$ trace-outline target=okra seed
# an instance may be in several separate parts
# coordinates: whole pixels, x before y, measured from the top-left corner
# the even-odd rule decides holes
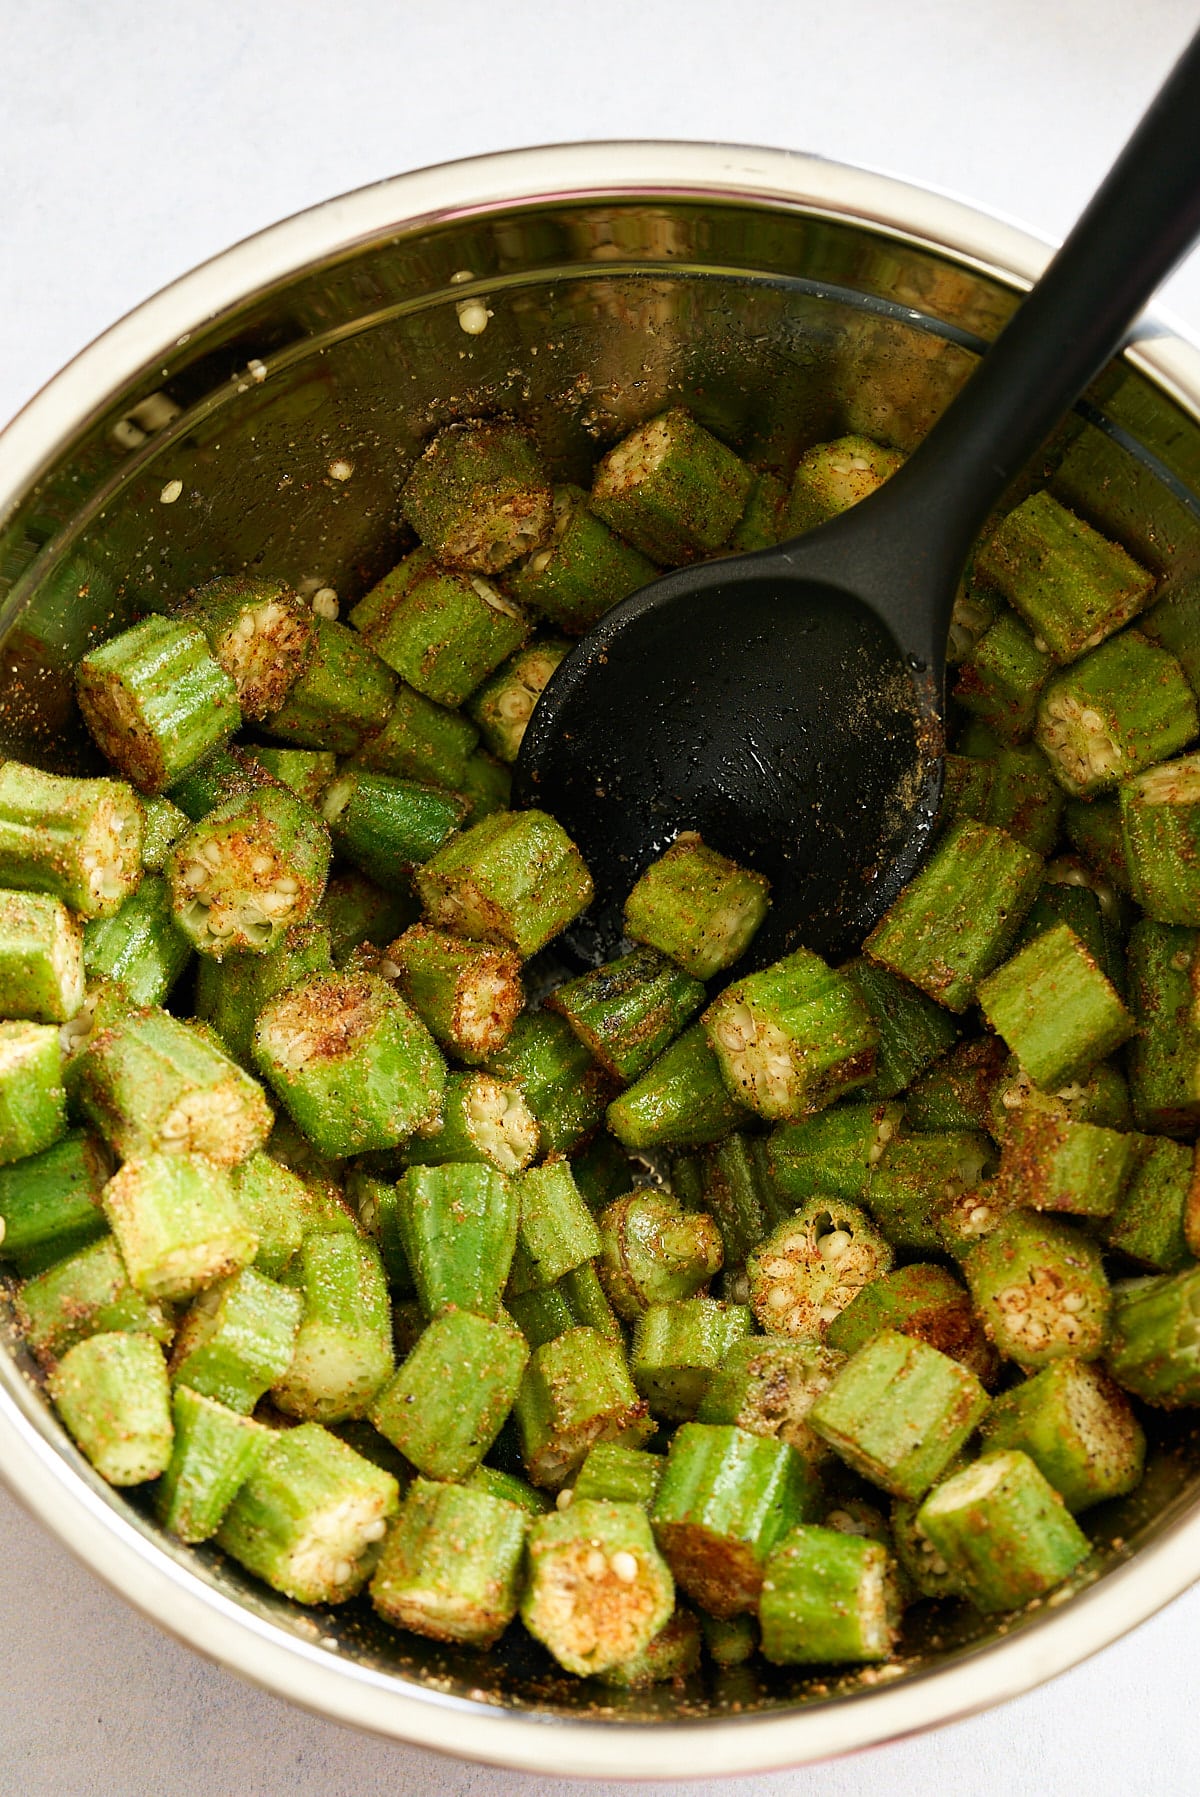
[[[1080,1292],[1068,1292],[1061,1300],[1062,1310],[1073,1314],[1082,1311],[1086,1305],[1086,1297]]]
[[[819,1239],[818,1248],[823,1259],[832,1264],[840,1260],[852,1243],[853,1238],[846,1230],[832,1230]]]
[[[574,1499],[574,1493],[572,1488],[566,1487],[558,1492],[555,1502],[557,1511],[564,1512],[569,1509]]]
[[[381,1518],[363,1527],[362,1537],[365,1542],[374,1542],[382,1539],[386,1532],[387,1526],[386,1521]]]
[[[603,1577],[608,1569],[608,1563],[603,1553],[597,1548],[593,1548],[589,1551],[584,1564],[584,1568],[589,1577],[597,1579]]]
[[[613,1555],[609,1564],[613,1574],[620,1582],[628,1584],[634,1582],[638,1575],[638,1563],[635,1556],[630,1552],[622,1550]]]

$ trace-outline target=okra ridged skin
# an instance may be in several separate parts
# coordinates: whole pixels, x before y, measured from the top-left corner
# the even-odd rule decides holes
[[[1039,698],[1056,666],[1048,651],[1038,647],[1033,636],[1012,612],[1004,608],[978,641],[959,671],[952,695],[958,703],[1011,747],[1029,739],[1035,728]]]
[[[393,672],[355,631],[335,621],[316,618],[316,644],[283,705],[266,719],[263,727],[270,734],[297,746],[351,755],[365,739],[385,725],[394,704],[397,682]]]
[[[552,515],[552,491],[539,448],[530,433],[518,424],[504,420],[478,420],[452,424],[438,432],[412,467],[401,495],[401,511],[426,546],[447,564],[485,573],[498,572],[549,538]]]
[[[601,1232],[573,1178],[568,1161],[557,1159],[527,1170],[517,1180],[519,1211],[517,1248],[510,1291],[548,1288],[601,1253]],[[522,1276],[517,1278],[518,1263]]]
[[[898,1134],[888,1142],[875,1168],[863,1201],[877,1225],[895,1248],[924,1255],[941,1251],[941,1218],[946,1211],[981,1183],[992,1162],[991,1144],[977,1131],[937,1131],[926,1134]]]
[[[495,1318],[509,1273],[517,1239],[519,1203],[515,1184],[489,1164],[457,1164],[408,1168],[396,1187],[396,1222],[423,1312],[428,1320],[451,1306],[488,1318]]]
[[[638,1505],[609,1503],[594,1499],[582,1500],[567,1511],[535,1519],[528,1535],[528,1581],[521,1602],[521,1616],[527,1630],[546,1647],[563,1668],[584,1677],[605,1673],[642,1655],[671,1618],[676,1594],[672,1577],[655,1544],[645,1513]]]
[[[1194,753],[1152,768],[1120,783],[1117,792],[1125,861],[1133,897],[1147,916],[1157,921],[1192,926],[1200,925],[1200,754]]]
[[[622,1347],[624,1340],[621,1325],[597,1273],[595,1262],[587,1261],[563,1275],[555,1285],[516,1293],[510,1289],[505,1295],[507,1308],[534,1349],[576,1327],[591,1327],[610,1342]]]
[[[1120,1387],[1153,1406],[1170,1409],[1200,1405],[1200,1267],[1189,1267],[1175,1274],[1133,1280],[1120,1284],[1114,1295],[1111,1335],[1105,1357],[1106,1368]]]
[[[75,1344],[95,1334],[121,1332],[148,1334],[162,1345],[169,1344],[175,1330],[170,1306],[146,1300],[132,1285],[114,1238],[110,1234],[57,1262],[25,1282],[18,1292],[15,1308],[26,1344],[40,1364],[50,1367]]]
[[[863,1287],[891,1269],[895,1253],[862,1210],[847,1202],[813,1199],[777,1226],[748,1260],[749,1297],[756,1318],[765,1332],[804,1341],[820,1342],[834,1319]]]
[[[620,1689],[635,1690],[670,1681],[677,1687],[698,1673],[700,1668],[703,1640],[700,1619],[696,1612],[686,1607],[676,1607],[669,1620],[640,1653],[595,1675],[599,1684]]]
[[[220,959],[229,953],[266,955],[279,946],[287,928],[305,923],[323,894],[331,856],[329,832],[313,811],[284,786],[267,786],[231,797],[215,807],[177,844],[166,869],[177,926],[201,953]]]
[[[1176,659],[1135,630],[1125,630],[1059,673],[1046,687],[1039,700],[1036,738],[1064,790],[1072,797],[1088,797],[1116,787],[1120,780],[1176,755],[1200,733],[1200,715],[1195,698]]]
[[[810,447],[801,457],[792,480],[782,522],[782,536],[800,534],[855,505],[878,488],[898,469],[904,458],[900,452],[861,434],[851,434]]]
[[[456,788],[470,803],[471,808],[466,819],[467,826],[472,826],[493,813],[511,809],[511,794],[512,780],[510,770],[483,750],[478,750],[468,758],[464,774]]]
[[[185,813],[166,796],[145,800],[142,806],[143,824],[140,861],[143,870],[148,873],[162,873],[175,842],[186,832],[190,821]]]
[[[334,778],[337,770],[337,758],[332,751],[259,745],[255,745],[246,752],[273,781],[286,787],[307,805],[316,808],[325,789]]]
[[[724,1249],[725,1266],[731,1270],[744,1265],[748,1255],[767,1233],[780,1211],[789,1212],[791,1204],[779,1201],[768,1174],[763,1139],[733,1131],[721,1141],[701,1151],[700,1158],[703,1183],[703,1204],[718,1225]]]
[[[1146,1448],[1145,1434],[1129,1403],[1115,1382],[1096,1364],[1067,1358],[1059,1360],[994,1400],[981,1428],[985,1451],[1018,1450],[1029,1456],[1073,1513],[1132,1491],[1142,1479]]]
[[[65,1427],[99,1474],[111,1485],[123,1487],[141,1484],[162,1474],[170,1463],[173,1435],[168,1379],[162,1348],[147,1334],[108,1333],[92,1335],[69,1349],[50,1375],[47,1389]]]
[[[101,1193],[111,1170],[103,1145],[89,1131],[74,1130],[38,1154],[0,1168],[0,1256],[12,1263],[21,1278],[30,1278],[104,1235],[108,1227],[100,1206]]]
[[[829,1327],[825,1340],[830,1348],[851,1356],[888,1328],[921,1341],[963,1365],[986,1385],[994,1376],[998,1362],[975,1317],[967,1290],[940,1265],[916,1262],[886,1274],[864,1287]]]
[[[514,1504],[529,1516],[544,1515],[552,1505],[547,1494],[539,1492],[519,1476],[482,1463],[463,1483],[466,1489],[484,1492],[490,1497]]]
[[[1119,893],[1128,893],[1130,888],[1118,799],[1115,794],[1088,799],[1067,798],[1063,814],[1063,826],[1066,839],[1085,864]]]
[[[644,947],[556,988],[545,1001],[545,1007],[564,1017],[596,1061],[615,1079],[627,1084],[642,1074],[703,1007],[707,995],[703,985],[656,951]]]
[[[309,1235],[283,1277],[304,1300],[293,1352],[283,1373],[273,1384],[272,1397],[280,1410],[305,1421],[329,1423],[366,1415],[371,1401],[394,1370],[389,1290],[377,1246],[354,1233]]]
[[[693,1419],[707,1390],[731,1348],[750,1334],[754,1323],[748,1307],[703,1297],[651,1305],[637,1320],[629,1361],[635,1385],[656,1417],[669,1421]]]
[[[215,1534],[233,1498],[257,1466],[271,1438],[265,1426],[181,1384],[172,1393],[173,1453],[155,1494],[156,1513],[163,1527],[188,1544],[198,1544]]]
[[[82,917],[107,916],[118,910],[140,881],[143,820],[142,806],[129,783],[108,778],[78,779],[52,775],[12,760],[0,761],[0,886],[56,896]]]
[[[239,747],[221,745],[211,751],[170,788],[170,801],[188,817],[193,824],[200,822],[212,809],[230,797],[253,791],[272,783],[261,763],[251,754]]]
[[[252,1263],[258,1242],[238,1208],[228,1170],[199,1154],[173,1153],[128,1160],[103,1189],[103,1206],[134,1288],[148,1299],[185,1299],[207,1285]]]
[[[658,576],[656,565],[619,537],[591,511],[585,490],[570,484],[554,487],[551,531],[545,543],[506,572],[505,586],[515,599],[572,637],[585,634],[611,607]]]
[[[492,1646],[515,1616],[520,1601],[521,1571],[529,1522],[520,1506],[484,1491],[420,1479],[411,1484],[399,1514],[390,1526],[370,1587],[371,1604],[388,1624],[440,1641],[460,1642],[480,1648]]]
[[[978,982],[1003,959],[1042,883],[1043,860],[1001,831],[976,822],[951,826],[922,870],[907,886],[863,944],[869,958],[911,982],[952,1012],[964,1012],[973,1001]]]
[[[821,1484],[810,1466],[783,1441],[754,1435],[733,1425],[682,1424],[672,1439],[651,1517],[655,1538],[679,1586],[709,1613],[722,1619],[756,1611],[762,1586],[763,1568],[774,1545],[798,1524],[815,1520],[821,1509]]]
[[[606,1117],[608,1129],[624,1147],[635,1150],[657,1147],[695,1147],[716,1141],[748,1121],[751,1113],[729,1090],[702,1021],[689,1027],[652,1063],[645,1073],[608,1106]]]
[[[696,980],[704,981],[734,964],[744,953],[765,918],[770,902],[769,880],[711,849],[695,832],[683,832],[661,858],[644,870],[625,903],[624,920],[626,934],[670,957]]]
[[[335,1159],[396,1146],[417,1130],[434,1125],[440,1117],[446,1074],[442,1055],[420,1019],[381,978],[367,973],[309,977],[276,997],[260,1013],[254,1034],[253,1059],[295,1121],[322,1154]]]
[[[1162,1138],[1129,1138],[1133,1166],[1121,1197],[1104,1231],[1109,1246],[1151,1272],[1171,1273],[1193,1261],[1185,1230],[1190,1194],[1195,1185],[1194,1150],[1189,1146]]]
[[[599,1442],[590,1449],[571,1486],[572,1502],[587,1498],[612,1502],[640,1504],[647,1511],[652,1507],[665,1465],[664,1456],[646,1450],[625,1447],[613,1442]]]
[[[565,640],[539,639],[525,645],[506,660],[476,689],[467,702],[468,713],[478,726],[485,747],[502,762],[510,765],[516,761],[527,726],[537,703],[556,669],[571,647]]]
[[[240,1414],[250,1415],[261,1397],[287,1373],[293,1357],[304,1304],[300,1292],[276,1283],[250,1266],[210,1285],[200,1293],[184,1318],[172,1349],[170,1368],[173,1385],[183,1386]]]
[[[682,409],[676,408],[647,421],[609,450],[596,467],[590,498],[591,509],[609,526],[651,560],[663,566],[675,566],[712,553],[724,543],[742,516],[754,476],[738,456]]]
[[[313,649],[316,633],[315,619],[283,581],[244,575],[215,578],[196,593],[186,617],[203,631],[213,656],[235,685],[241,713],[248,719],[262,719],[282,705]]]
[[[19,1021],[0,1021],[0,1167],[45,1151],[67,1133],[66,1093],[63,1084],[62,1056],[58,1032],[54,1025]]]
[[[530,1165],[539,1150],[539,1127],[517,1084],[504,1084],[485,1072],[451,1073],[446,1080],[441,1125],[435,1130],[409,1139],[402,1152],[408,1165],[438,1165],[453,1162],[485,1162],[512,1176]]]
[[[426,1479],[461,1481],[472,1473],[489,1451],[513,1406],[529,1356],[529,1344],[508,1322],[499,1322],[453,1308],[432,1319],[407,1357],[371,1402],[369,1416],[374,1425]]]
[[[502,1081],[518,1083],[539,1125],[542,1155],[567,1153],[591,1135],[605,1117],[605,1109],[612,1092],[612,1084],[562,1018],[543,1010],[517,1017],[506,1044],[487,1058],[487,1070]]]
[[[416,923],[389,945],[386,958],[397,968],[396,986],[443,1048],[472,1066],[502,1050],[525,1003],[520,978],[520,958],[515,953]]]
[[[598,1272],[615,1311],[628,1322],[634,1322],[652,1305],[691,1298],[705,1289],[723,1265],[724,1251],[720,1232],[712,1217],[702,1212],[684,1212],[668,1194],[646,1187],[618,1197],[599,1217]]]
[[[842,974],[852,983],[877,1032],[875,1072],[864,1091],[877,1101],[895,1098],[955,1045],[957,1029],[951,1016],[911,984],[861,956],[843,965]]]
[[[532,810],[517,812],[496,812],[455,836],[417,871],[416,884],[430,923],[472,938],[513,946],[524,959],[530,957],[562,931],[592,902],[594,884],[579,852],[561,827],[545,812]]]
[[[1081,941],[1065,923],[1044,932],[978,985],[978,999],[985,1018],[1009,1045],[1036,1085],[1052,1092],[1081,1077],[1135,1033],[1136,1024],[1114,988]]]
[[[938,1486],[921,1506],[916,1519],[977,1609],[988,1615],[1017,1608],[1058,1585],[1088,1557],[1092,1547],[1059,1496],[1028,1456],[1015,1450],[986,1454]]]
[[[76,1014],[83,1002],[85,987],[83,932],[78,921],[61,901],[46,894],[17,891],[0,891],[0,1016],[14,1021],[65,1022]]]
[[[479,742],[479,731],[472,721],[457,711],[436,703],[400,680],[391,711],[382,727],[362,742],[351,759],[356,767],[414,781],[429,783],[451,791],[460,791],[468,777],[468,767]]]
[[[1200,1029],[1194,1011],[1191,973],[1200,939],[1196,930],[1143,920],[1131,930],[1128,953],[1130,1008],[1138,1028],[1126,1052],[1130,1097],[1137,1128],[1155,1133],[1191,1136],[1200,1124]]]
[[[400,875],[428,861],[462,825],[468,809],[466,800],[439,787],[345,766],[323,795],[321,809],[339,853],[370,878],[386,887]]]
[[[194,1005],[197,1017],[212,1024],[234,1058],[247,1067],[252,1066],[253,1042],[257,1019],[270,1001],[311,974],[322,974],[332,971],[330,931],[322,924],[306,923],[287,929],[275,948],[264,954],[235,954],[219,959],[207,954],[197,962]]]
[[[889,1659],[897,1642],[902,1608],[893,1558],[880,1543],[823,1526],[803,1525],[791,1531],[773,1550],[765,1568],[759,1607],[763,1656],[775,1664],[831,1664],[875,1662]]]
[[[305,1604],[336,1603],[355,1595],[372,1573],[389,1519],[400,1509],[397,1481],[317,1424],[305,1424],[273,1434],[258,1464],[235,1497],[216,1536],[217,1545],[248,1570],[285,1595]]]
[[[772,546],[782,539],[783,531],[782,514],[788,495],[787,486],[778,476],[769,472],[752,472],[752,481],[742,515],[727,541],[727,548],[734,553],[750,552]]]
[[[229,739],[241,724],[236,685],[214,659],[202,632],[188,624],[153,614],[84,656],[77,669],[76,696],[86,725],[107,760],[140,791],[152,797],[164,791],[213,748]]]
[[[1065,1355],[1086,1360],[1098,1358],[1107,1340],[1112,1299],[1099,1248],[1087,1235],[1051,1217],[1020,1210],[1003,1217],[966,1255],[962,1265],[982,1327],[1002,1355],[1032,1372]]]
[[[520,648],[530,632],[525,614],[487,580],[438,565],[426,550],[417,550],[381,581],[350,614],[376,653],[408,686],[434,704],[451,710],[462,705],[487,677]]]
[[[1087,1217],[1108,1218],[1116,1211],[1139,1156],[1140,1144],[1135,1136],[1061,1118],[1031,1108],[1013,1112],[1005,1132],[997,1178],[997,1197],[1003,1208],[1057,1211]]]
[[[793,1448],[807,1463],[816,1467],[831,1457],[825,1443],[808,1427],[808,1412],[845,1363],[845,1354],[820,1344],[775,1337],[752,1336],[732,1343],[696,1411],[696,1421],[712,1424],[732,1424],[749,1433],[779,1439]]]
[[[114,915],[89,920],[83,930],[82,963],[90,982],[119,981],[134,1006],[159,1005],[167,998],[192,957],[192,944],[176,924],[166,878],[148,873],[137,889]]]
[[[900,1126],[905,1113],[903,1104],[850,1099],[798,1122],[781,1124],[767,1137],[766,1161],[769,1178],[782,1201],[793,1207],[818,1196],[859,1203],[869,1191],[874,1170]]]
[[[616,1441],[623,1445],[640,1446],[654,1433],[654,1424],[633,1384],[622,1347],[583,1325],[567,1331],[533,1351],[514,1408],[527,1475],[536,1486],[555,1491],[568,1482],[595,1442]]]

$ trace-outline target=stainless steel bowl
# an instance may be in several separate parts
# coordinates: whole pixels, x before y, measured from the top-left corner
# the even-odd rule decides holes
[[[212,575],[248,565],[337,591],[344,607],[390,560],[406,461],[440,421],[492,409],[530,417],[565,475],[582,477],[602,444],[666,403],[682,402],[751,457],[787,469],[803,445],[854,428],[909,446],[925,431],[1047,259],[1042,244],[959,204],[860,170],[780,152],[693,144],[573,145],[497,156],[411,174],[325,204],[230,250],[138,308],[68,366],[0,437],[0,748],[60,769],[91,764],[71,699],[71,666],[90,640]],[[1200,1442],[1188,1419],[1162,1419],[1146,1483],[1131,1501],[1092,1516],[1099,1552],[1076,1586],[1000,1627],[925,1605],[914,1616],[900,1665],[835,1681],[744,1671],[622,1695],[560,1679],[520,1635],[483,1658],[378,1627],[364,1604],[311,1615],[273,1596],[207,1550],[187,1551],[159,1534],[141,1505],[98,1482],[47,1410],[6,1313],[0,1365],[0,1472],[17,1497],[106,1581],[178,1638],[258,1683],[328,1716],[429,1747],[531,1770],[616,1777],[744,1773],[820,1758],[926,1728],[1012,1696],[1068,1667],[1144,1619],[1200,1576]],[[1174,584],[1200,582],[1200,354],[1149,326],[1096,383],[1035,472]],[[480,297],[491,314],[481,335],[468,333],[458,307]]]

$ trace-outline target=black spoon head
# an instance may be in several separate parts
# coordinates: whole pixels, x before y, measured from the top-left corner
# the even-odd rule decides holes
[[[906,660],[885,624],[862,601],[822,583],[781,573],[779,560],[749,556],[678,570],[637,593],[609,612],[560,665],[532,715],[515,771],[513,804],[546,809],[576,841],[595,879],[597,901],[567,936],[573,950],[592,963],[617,953],[624,900],[640,873],[684,830],[697,830],[709,845],[770,878],[773,907],[745,962],[760,966],[803,943],[833,960],[852,952],[913,872],[930,832],[941,791],[943,743],[935,679]]]

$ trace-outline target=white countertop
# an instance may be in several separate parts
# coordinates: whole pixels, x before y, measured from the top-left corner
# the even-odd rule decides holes
[[[238,238],[330,195],[411,167],[498,148],[583,137],[657,136],[766,143],[851,160],[951,191],[1053,238],[1068,228],[1198,19],[1188,0],[864,0],[833,6],[826,0],[603,0],[585,8],[576,0],[341,0],[202,0],[187,9],[143,0],[44,0],[36,6],[0,5],[0,422],[6,419],[78,348],[151,291]],[[0,1493],[0,1792],[128,1797],[330,1797],[386,1790],[390,1797],[444,1790],[479,1797],[586,1789],[449,1762],[315,1719],[203,1662],[133,1614]],[[952,1729],[822,1768],[687,1790],[846,1797],[863,1793],[1097,1797],[1193,1790],[1200,1779],[1194,1669],[1200,1649],[1200,1591],[1193,1591],[1125,1641],[1035,1694]],[[1172,280],[1164,302],[1200,338],[1200,257]]]

